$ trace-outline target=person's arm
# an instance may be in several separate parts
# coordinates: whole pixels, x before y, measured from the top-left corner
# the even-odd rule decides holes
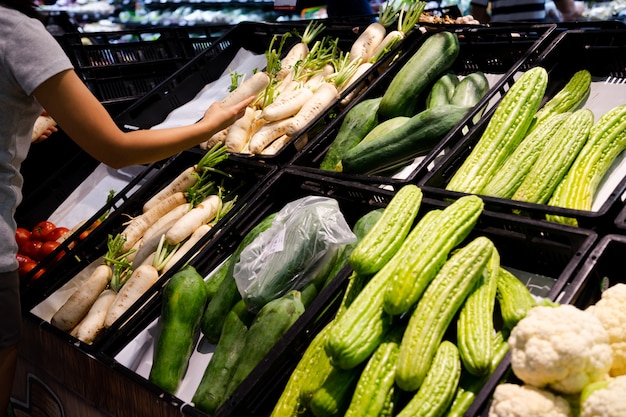
[[[568,21],[576,20],[577,18],[581,16],[584,10],[584,6],[582,3],[578,3],[573,0],[554,0],[555,5],[561,13],[563,20]]]
[[[219,102],[213,103],[206,111],[202,120],[195,124],[182,127],[124,132],[117,126],[109,113],[79,78],[73,70],[66,70],[50,78],[34,90],[34,95],[40,103],[69,137],[94,158],[114,168],[153,162],[164,159],[195,146],[208,139],[215,133],[230,125],[244,114],[246,108],[255,97],[251,97],[231,107],[225,107]]]

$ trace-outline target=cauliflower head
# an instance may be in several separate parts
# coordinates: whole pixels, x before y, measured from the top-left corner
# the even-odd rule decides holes
[[[613,362],[609,373],[612,376],[626,375],[626,284],[620,283],[612,286],[603,291],[601,298],[596,304],[591,306],[586,309],[598,318],[602,323],[609,335],[609,342],[613,352]]]
[[[609,335],[597,317],[572,305],[563,304],[555,307],[537,306],[530,309],[528,313],[512,330],[508,341],[511,353],[511,366],[515,375],[525,383],[541,388],[547,387],[560,393],[573,394],[581,392],[584,387],[590,383],[608,378],[608,373],[612,363],[612,352],[609,342]]]
[[[621,417],[626,416],[626,375],[622,375],[611,379],[607,381],[598,382],[588,385],[583,391],[581,398],[581,402],[580,417]]]
[[[508,383],[504,383],[497,386],[493,394],[488,417],[572,417],[573,415],[570,405],[565,399],[548,391],[533,386]]]

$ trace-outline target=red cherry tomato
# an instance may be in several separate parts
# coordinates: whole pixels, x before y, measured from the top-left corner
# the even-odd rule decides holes
[[[38,255],[40,260],[45,258],[51,254],[57,247],[61,245],[61,243],[56,241],[45,241],[47,242],[43,242],[40,248],[39,253]],[[63,251],[62,251],[55,257],[54,261],[58,261],[63,255]]]
[[[51,231],[50,232],[47,236],[46,239],[49,241],[57,241],[68,234],[70,230],[68,229],[70,228],[62,227],[57,227]]]
[[[22,227],[18,227],[16,230],[15,238],[19,248],[21,248],[24,243],[30,240],[31,240],[31,232],[27,229]]]
[[[40,241],[42,242],[47,240],[47,236],[56,228],[55,224],[49,221],[42,221],[35,226],[31,232],[31,239]]]
[[[20,253],[27,256],[32,259],[36,261],[40,260],[39,256],[41,247],[43,244],[43,242],[35,240],[30,240],[25,243],[21,249]]]

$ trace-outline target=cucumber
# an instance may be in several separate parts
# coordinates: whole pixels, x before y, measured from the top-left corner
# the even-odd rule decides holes
[[[426,154],[441,140],[463,119],[470,109],[470,107],[452,105],[442,105],[420,112],[412,117],[398,128],[389,131],[376,138],[360,143],[348,151],[342,160],[342,168],[344,173],[373,174],[384,172],[407,164],[418,156]]]
[[[223,404],[226,388],[244,347],[245,338],[252,316],[242,299],[231,309],[225,318],[221,337],[209,362],[206,367],[200,382],[193,396],[192,401],[196,408],[211,415]]]
[[[241,298],[233,273],[234,267],[243,249],[249,244],[263,231],[268,229],[272,223],[276,213],[272,213],[264,219],[258,224],[245,236],[229,259],[229,267],[225,277],[222,280],[214,296],[208,304],[202,316],[200,328],[205,338],[212,343],[217,343],[220,336],[225,318],[230,310]]]
[[[378,122],[377,113],[379,104],[382,97],[375,98],[364,100],[353,107],[347,112],[343,120],[335,138],[329,147],[320,165],[320,169],[330,171],[334,170],[347,150],[351,148],[361,141]]]
[[[465,76],[456,87],[450,100],[450,104],[461,105],[471,107],[475,106],[485,95],[488,91],[490,86],[488,80],[482,71],[476,71]]]
[[[292,290],[283,296],[275,299],[265,304],[254,318],[246,334],[243,350],[244,354],[239,356],[235,369],[226,389],[225,398],[229,397],[239,386],[281,338],[284,334],[302,314],[305,309],[301,299],[301,295],[299,291]]]
[[[196,338],[195,336],[198,329],[207,298],[207,291],[203,277],[191,266],[186,266],[171,277],[164,288],[161,309],[161,327],[154,348],[153,363],[149,375],[149,381],[171,394],[175,394],[187,369]]]
[[[417,108],[420,98],[424,91],[454,63],[460,51],[460,43],[455,34],[447,31],[440,31],[428,36],[419,48],[403,66],[393,78],[386,90],[379,105],[378,114],[379,121],[387,120],[399,116],[406,116],[411,117],[417,113]]]
[[[450,101],[454,93],[456,87],[459,83],[459,79],[456,74],[449,72],[443,75],[435,82],[431,88],[426,100],[426,109],[445,104],[450,104]]]

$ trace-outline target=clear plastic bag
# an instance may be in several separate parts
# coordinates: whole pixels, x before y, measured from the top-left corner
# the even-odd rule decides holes
[[[326,268],[329,260],[335,259],[335,255],[342,246],[356,241],[356,237],[351,230],[339,208],[337,201],[329,197],[308,196],[287,204],[277,214],[270,228],[263,232],[241,252],[239,261],[235,264],[233,274],[243,300],[250,309],[257,310],[270,300],[277,298],[292,290],[299,290],[312,281],[320,271]]]

